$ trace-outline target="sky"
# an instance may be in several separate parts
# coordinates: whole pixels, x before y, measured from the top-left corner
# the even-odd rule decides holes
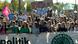
[[[61,2],[66,3],[70,3],[75,4],[75,0],[53,0],[54,3],[58,2],[63,3]],[[78,0],[76,0],[76,4],[78,4]]]
[[[75,0],[53,0],[54,3],[58,2],[63,3],[61,2],[66,3],[70,3],[75,4]],[[10,4],[11,0],[7,0]],[[76,0],[76,4],[78,4],[78,0]],[[44,1],[42,0],[34,0],[37,1]],[[5,0],[0,0],[0,1],[4,2]]]
[[[11,0],[7,0],[8,3],[11,3]],[[4,0],[0,0],[2,2],[6,1]]]
[[[37,1],[44,1],[42,0],[34,0]]]
[[[61,2],[65,3],[68,3],[75,4],[75,0],[53,0],[54,3],[58,2],[63,3]],[[76,4],[78,4],[78,0],[76,0]],[[40,0],[35,0],[38,1],[42,1]]]

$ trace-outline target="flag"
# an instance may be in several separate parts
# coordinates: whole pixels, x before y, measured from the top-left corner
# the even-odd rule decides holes
[[[9,6],[5,6],[2,11],[2,13],[4,16],[8,16],[10,12],[9,8],[7,7]]]
[[[15,0],[13,0],[11,1],[12,5],[12,9],[16,10],[14,3],[15,3]]]
[[[3,17],[4,15],[7,19],[8,21],[9,19],[8,15],[10,14],[10,8],[9,10],[8,6],[5,6],[2,11]]]

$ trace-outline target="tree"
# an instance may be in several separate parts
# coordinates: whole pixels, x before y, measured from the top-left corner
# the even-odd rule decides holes
[[[1,11],[3,7],[3,3],[0,3],[0,11]]]
[[[54,5],[53,3],[53,8],[55,12],[57,9],[58,13],[58,17],[60,12],[60,11],[64,9],[63,8],[64,4],[62,3],[63,4],[59,3],[55,3]]]
[[[27,3],[27,11],[30,12],[31,12],[31,4],[29,3]]]
[[[63,9],[64,4],[59,3],[55,3],[53,6],[53,7],[54,10],[58,10],[59,11]]]
[[[12,4],[11,5],[12,9],[16,10],[18,7],[18,1],[16,0],[12,0],[11,2]]]

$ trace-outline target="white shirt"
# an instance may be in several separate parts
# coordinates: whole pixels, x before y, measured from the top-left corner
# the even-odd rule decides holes
[[[27,21],[27,15],[22,15],[18,16],[18,19],[21,21]]]

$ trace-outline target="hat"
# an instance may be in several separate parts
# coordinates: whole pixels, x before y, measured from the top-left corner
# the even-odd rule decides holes
[[[47,20],[50,22],[51,22],[51,20]]]
[[[57,24],[62,24],[60,22]]]
[[[32,16],[27,16],[30,17]]]
[[[40,18],[40,20],[44,20],[44,18]]]
[[[22,21],[25,23],[27,23],[27,21]]]
[[[3,18],[3,22],[6,22],[6,20],[7,19]]]
[[[53,25],[50,26],[53,27]]]
[[[36,21],[33,23],[38,23]]]
[[[66,23],[64,21],[61,23]]]
[[[0,16],[1,19],[4,19],[2,18],[4,17]]]
[[[11,21],[14,22],[16,21]]]

